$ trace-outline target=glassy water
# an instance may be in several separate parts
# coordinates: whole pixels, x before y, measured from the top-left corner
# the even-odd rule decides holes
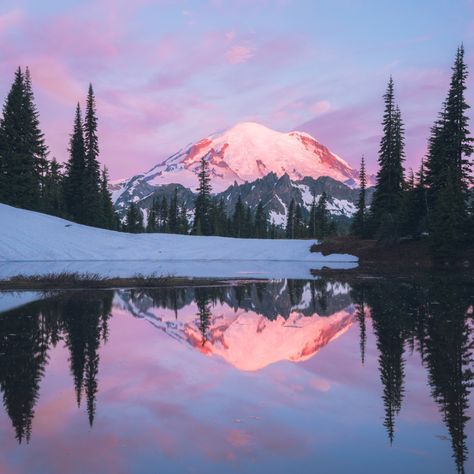
[[[324,279],[253,282],[223,286],[142,290],[68,291],[52,293],[0,293],[0,387],[4,403],[0,418],[0,473],[178,473],[287,472],[422,473],[474,472],[472,404],[474,327],[473,322],[474,287],[470,282],[430,278],[410,281],[361,280],[354,283]]]

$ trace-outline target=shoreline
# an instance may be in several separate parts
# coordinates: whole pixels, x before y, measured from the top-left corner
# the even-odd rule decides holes
[[[471,273],[474,265],[474,248],[463,249],[463,256],[458,263],[448,266],[436,266],[431,257],[427,241],[422,239],[404,241],[391,245],[381,245],[375,240],[362,239],[346,236],[344,237],[335,237],[311,246],[311,252],[320,252],[323,256],[333,253],[349,253],[359,258],[357,269],[351,269],[346,272],[354,272],[385,275],[408,273],[413,274],[431,272],[438,274],[464,273]]]
[[[149,275],[136,275],[132,277],[103,277],[97,274],[61,273],[60,274],[38,275],[29,276],[21,275],[6,279],[0,279],[0,294],[4,292],[39,291],[50,292],[68,290],[108,290],[129,288],[134,289],[174,288],[197,287],[214,287],[238,285],[249,283],[272,281],[276,279],[267,277],[223,278],[180,277]],[[402,269],[398,268],[374,268],[369,265],[365,265],[354,269],[335,269],[327,268],[311,270],[311,275],[302,280],[308,280],[320,278],[349,282],[356,280],[382,279],[391,279],[402,280],[435,277],[467,279],[474,279],[473,273],[467,269],[463,273],[459,269],[439,270],[419,267]],[[301,280],[301,278],[284,278],[288,280]]]
[[[8,279],[0,280],[0,292],[5,291],[45,291],[78,290],[102,290],[107,289],[138,288],[142,289],[151,288],[217,286],[240,284],[251,281],[257,281],[262,280],[257,278],[242,278],[238,279],[224,278],[202,278],[162,276],[151,275],[149,276],[139,275],[132,277],[125,278],[117,277],[104,277],[94,274],[85,274],[66,273],[58,274],[26,276],[20,275]]]

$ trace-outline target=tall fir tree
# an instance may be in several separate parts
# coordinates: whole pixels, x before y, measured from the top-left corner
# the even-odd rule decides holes
[[[316,238],[316,198],[315,194],[313,194],[313,198],[309,213],[308,233],[308,237],[311,238]]]
[[[136,204],[132,202],[129,207],[126,214],[125,223],[124,228],[126,232],[133,233],[140,233],[144,232],[143,216],[141,210]]]
[[[98,160],[99,152],[99,145],[97,131],[98,120],[96,110],[96,103],[92,84],[89,85],[84,122],[84,139],[85,161],[85,171],[84,184],[85,188],[84,213],[84,219],[86,224],[94,226],[103,226],[104,215],[103,212],[103,203],[101,197],[101,180],[100,165]]]
[[[47,152],[43,135],[39,127],[38,113],[34,101],[29,70],[25,75],[19,67],[3,108],[3,116],[0,122],[0,199],[5,203],[19,207],[36,210],[41,210],[41,186],[40,173],[44,171]]]
[[[188,234],[189,229],[189,225],[186,206],[183,202],[180,207],[179,214],[178,229],[178,233],[181,234]]]
[[[44,181],[48,172],[48,168],[49,164],[47,159],[48,153],[48,149],[45,143],[44,135],[40,128],[39,113],[35,103],[34,95],[31,76],[28,66],[25,71],[24,79],[25,85],[25,104],[27,119],[27,140],[29,144],[30,152],[33,158],[34,168],[36,177],[39,181],[39,189],[40,195],[39,206],[36,206],[37,209],[44,210],[45,206],[41,198],[43,193]]]
[[[168,220],[169,233],[178,233],[178,215],[179,209],[178,200],[177,187],[174,190],[173,196],[170,202]]]
[[[162,198],[159,204],[157,216],[158,216],[158,231],[164,233],[168,232],[169,224],[169,209],[168,202],[166,196],[162,196]]]
[[[115,213],[112,201],[112,197],[110,192],[108,188],[109,181],[108,174],[108,169],[104,166],[101,172],[100,181],[100,204],[102,209],[101,213],[102,217],[102,221],[99,226],[108,229],[117,229],[117,217]]]
[[[64,187],[63,191],[65,210],[68,217],[77,222],[85,224],[87,220],[84,211],[84,203],[86,198],[85,177],[85,150],[84,137],[80,104],[78,103],[76,108],[73,132],[70,139],[69,152],[69,159],[66,165],[66,171],[64,179]]]
[[[263,206],[262,201],[259,201],[255,215],[254,232],[254,236],[257,238],[267,238],[268,226],[268,218],[264,210]]]
[[[359,184],[360,188],[358,201],[357,204],[357,210],[353,220],[351,228],[351,232],[358,237],[364,237],[366,233],[366,180],[365,159],[363,155],[361,159],[359,178]]]
[[[210,176],[209,165],[206,159],[202,156],[200,164],[200,170],[198,174],[199,185],[197,191],[197,195],[195,203],[195,215],[193,225],[192,233],[198,235],[210,235],[212,230],[211,225],[210,206],[211,208],[211,193],[212,189]]]
[[[42,208],[46,213],[58,216],[63,216],[63,186],[62,165],[53,158],[48,164],[46,173],[43,181],[41,203],[42,201]]]
[[[245,229],[245,209],[244,205],[242,201],[241,195],[239,195],[238,199],[235,206],[234,212],[232,218],[232,236],[239,238],[244,237]]]
[[[252,228],[253,224],[252,212],[250,206],[246,206],[245,213],[243,232],[243,236],[244,238],[248,238],[252,236],[253,232]]]
[[[328,236],[330,232],[330,221],[329,212],[327,208],[327,204],[328,198],[327,193],[323,192],[320,197],[315,210],[315,233],[314,237],[318,239],[322,239]]]
[[[393,78],[390,78],[387,90],[384,96],[385,108],[383,119],[383,134],[380,145],[379,154],[379,169],[376,179],[376,185],[371,207],[370,226],[371,233],[383,240],[396,238],[398,232],[397,225],[399,211],[402,197],[404,178],[403,164],[404,158],[404,129],[400,111],[395,103]]]
[[[428,221],[432,253],[435,260],[439,262],[443,262],[455,260],[459,257],[463,244],[469,240],[468,231],[468,189],[472,182],[470,156],[473,152],[473,142],[468,128],[469,122],[467,111],[470,108],[465,99],[466,84],[468,75],[467,66],[464,61],[464,49],[462,45],[458,49],[453,67],[449,91],[441,113],[432,130],[429,142],[429,149],[426,165],[426,180],[428,187]]]
[[[146,230],[147,233],[156,233],[157,231],[157,221],[156,210],[155,206],[152,205],[149,210],[147,221]]]
[[[288,239],[294,239],[295,237],[295,202],[293,198],[292,198],[289,205],[287,217],[286,228],[285,232],[287,240]]]
[[[294,231],[294,236],[296,239],[300,239],[305,237],[306,233],[306,225],[303,216],[303,211],[301,205],[297,204],[295,208]]]

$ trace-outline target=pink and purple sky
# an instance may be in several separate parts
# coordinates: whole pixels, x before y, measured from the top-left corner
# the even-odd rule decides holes
[[[468,99],[474,106],[474,0],[260,0],[2,0],[0,6],[0,99],[6,97],[16,66],[30,67],[42,124],[52,156],[63,162],[66,158],[75,102],[84,100],[89,81],[95,86],[100,121],[101,161],[108,166],[113,179],[122,178],[147,169],[189,143],[242,121],[257,121],[280,131],[301,130],[308,132],[357,168],[361,156],[365,154],[371,171],[375,171],[382,111],[382,97],[389,75],[394,76],[398,100],[406,123],[407,165],[417,167],[425,151],[427,135],[449,87],[450,68],[458,45],[464,41],[467,62],[472,74],[469,80]]]

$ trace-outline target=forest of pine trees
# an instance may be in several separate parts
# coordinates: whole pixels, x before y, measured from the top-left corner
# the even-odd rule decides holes
[[[379,152],[379,169],[377,174],[375,190],[370,208],[366,208],[365,187],[365,162],[361,162],[360,178],[361,186],[358,208],[351,229],[353,235],[363,238],[375,238],[382,242],[390,243],[397,242],[401,238],[426,238],[435,262],[444,263],[455,261],[461,257],[464,249],[474,244],[474,201],[470,192],[473,182],[470,157],[474,150],[468,126],[467,110],[471,107],[466,103],[465,95],[468,73],[464,58],[464,49],[461,45],[457,50],[448,93],[438,117],[432,128],[428,143],[428,152],[416,175],[411,170],[406,177],[403,163],[405,158],[404,147],[404,128],[400,110],[395,100],[394,81],[390,79],[384,98],[383,134]]]
[[[27,67],[24,73],[19,67],[3,107],[3,112],[0,121],[0,202],[22,208],[46,213],[66,218],[82,224],[111,229],[117,228],[118,224],[108,187],[108,174],[106,168],[100,169],[98,136],[97,129],[98,122],[93,87],[89,85],[84,120],[78,103],[75,113],[72,133],[69,148],[69,159],[64,166],[57,162],[55,158],[49,159],[49,151],[40,127],[39,114],[35,102],[30,72]]]

